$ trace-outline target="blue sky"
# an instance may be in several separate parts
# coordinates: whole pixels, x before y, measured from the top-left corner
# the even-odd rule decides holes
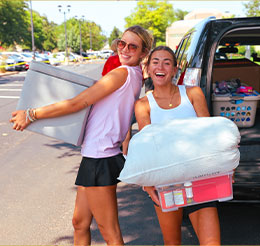
[[[60,13],[57,6],[61,5],[64,7],[71,5],[70,13],[66,15],[66,19],[76,16],[76,15],[80,17],[83,15],[85,20],[93,21],[97,24],[100,25],[106,36],[110,36],[109,35],[115,26],[122,31],[124,30],[125,22],[124,18],[130,15],[131,13],[137,5],[136,1],[109,1],[111,0],[101,1],[98,0],[94,1],[89,1],[85,0],[77,1],[55,1],[51,0],[45,1],[32,0],[32,9],[38,12],[42,15],[46,15],[50,21],[54,21],[55,23],[59,24],[63,22],[64,18],[63,14]],[[240,17],[244,16],[244,8],[243,4],[249,1],[240,1],[236,0],[226,1],[222,0],[216,1],[190,1],[175,0],[168,2],[172,4],[174,9],[179,9],[187,11],[191,11],[197,8],[210,8],[216,9],[222,12],[227,11]]]

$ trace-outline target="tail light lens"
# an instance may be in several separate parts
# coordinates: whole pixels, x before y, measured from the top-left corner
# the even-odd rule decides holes
[[[183,79],[183,83],[181,83],[187,86],[199,86],[201,77],[201,69],[199,68],[187,68],[185,72],[184,78]]]

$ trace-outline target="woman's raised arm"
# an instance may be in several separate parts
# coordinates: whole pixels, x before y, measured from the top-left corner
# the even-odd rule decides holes
[[[61,116],[77,112],[93,104],[112,93],[122,86],[125,82],[128,74],[127,68],[122,67],[114,70],[109,73],[103,77],[97,82],[92,86],[82,92],[73,98],[65,100],[52,104],[34,109],[34,117],[37,119],[52,118]],[[22,130],[26,128],[31,122],[26,115],[26,110],[13,111],[11,120],[9,121],[13,123],[13,129],[18,130]]]

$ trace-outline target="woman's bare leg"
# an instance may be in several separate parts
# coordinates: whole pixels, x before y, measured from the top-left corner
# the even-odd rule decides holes
[[[160,226],[163,236],[164,241],[164,245],[181,245],[181,227],[183,215],[183,213],[182,209],[178,209],[177,211],[165,212],[162,211],[160,207],[155,206],[155,208],[159,222]]]
[[[90,245],[91,241],[90,224],[91,226],[92,219],[93,217],[88,205],[88,201],[87,196],[85,191],[86,187],[78,186],[74,212],[72,223],[73,223],[74,231],[74,245]]]
[[[108,245],[123,245],[123,240],[119,226],[118,215],[117,199],[116,194],[116,185],[111,186],[91,187],[81,187],[81,193],[83,193],[86,199],[82,199],[84,204],[85,204],[85,208],[88,212],[83,212],[84,216],[88,215],[86,219],[82,219],[82,215],[80,219],[86,222],[83,223],[84,230],[87,230],[86,226],[90,220],[90,213],[94,217],[98,225],[100,231],[104,239]],[[81,207],[84,207],[82,204]]]
[[[219,245],[221,244],[220,233],[220,228],[219,219],[218,215],[217,208],[213,207],[206,207],[208,208],[203,208],[192,213],[189,216],[195,232],[201,245]]]

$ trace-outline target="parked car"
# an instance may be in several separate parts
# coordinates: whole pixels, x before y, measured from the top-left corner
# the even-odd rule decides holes
[[[74,61],[80,61],[81,60],[81,56],[76,53],[70,52],[70,55],[74,57]]]
[[[29,52],[25,52],[20,54],[23,58],[23,59],[29,63],[33,60],[33,53]],[[39,55],[41,54],[35,53],[35,55],[34,60],[36,61],[40,61],[40,62],[44,61],[48,61],[48,55],[47,57],[43,56]]]
[[[33,59],[33,55],[34,54],[30,53],[26,52],[28,53],[22,53],[20,54],[23,59],[27,62],[30,63]]]
[[[26,64],[25,60],[23,60],[20,56],[14,55],[8,55],[6,61],[5,60],[6,64],[6,65],[5,69],[8,71],[21,71],[26,70]]]
[[[87,55],[89,59],[97,59],[98,56],[97,52],[93,51],[94,52],[88,52]]]
[[[63,52],[57,52],[59,53],[54,53],[53,55],[57,60],[58,58],[59,62],[64,62],[65,58],[65,53]]]
[[[48,55],[44,54],[35,53],[35,57],[36,61],[37,59],[41,62],[45,63],[46,64],[50,64],[50,61]]]
[[[89,59],[88,56],[89,55],[85,52],[82,52],[81,55],[82,53],[83,60],[85,60]],[[75,53],[79,54],[77,55],[80,55],[80,53],[79,51]]]
[[[54,56],[56,58],[61,62],[64,62],[65,61],[66,53],[67,52],[57,52],[59,53],[55,53]],[[68,56],[68,58],[69,62],[73,62],[77,60],[76,59],[73,55],[69,53]]]
[[[98,55],[99,58],[106,59],[114,52],[111,50],[101,50]]]
[[[61,63],[58,58],[54,57],[54,55],[53,54],[49,52],[47,56],[48,56],[49,60],[51,65],[56,66],[60,65]]]
[[[249,51],[248,47],[260,47],[260,17],[221,19],[217,19],[210,17],[199,23],[184,35],[176,51],[178,67],[178,71],[174,79],[175,84],[184,84],[188,86],[200,86],[204,92],[211,115],[215,115],[216,104],[213,92],[217,81],[227,81],[232,79],[236,79],[260,92],[260,65],[252,61],[248,55],[238,54],[238,50],[243,48]],[[249,199],[260,200],[260,137],[260,114],[259,101],[253,98],[253,103],[246,109],[251,111],[246,113],[250,115],[248,123],[255,121],[251,127],[244,125],[239,127],[241,136],[240,150],[241,156],[240,163],[235,172],[234,197],[238,199]],[[230,118],[237,124],[241,122],[239,116],[242,112],[235,112],[238,108],[235,103],[239,104],[247,101],[242,97],[239,101],[235,99],[230,101],[223,99],[219,99],[222,103],[222,116]],[[253,108],[257,112],[253,119]],[[230,116],[232,111],[234,111],[234,118]],[[221,57],[217,52],[221,51]],[[225,110],[229,110],[228,114]]]

